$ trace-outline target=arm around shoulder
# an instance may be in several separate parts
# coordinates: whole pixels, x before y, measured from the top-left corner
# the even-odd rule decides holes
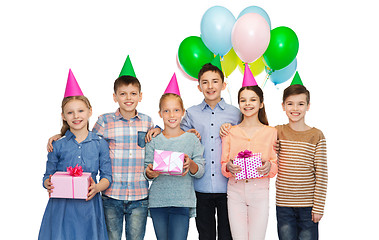
[[[204,149],[203,145],[200,142],[196,135],[193,135],[192,139],[193,143],[193,152],[192,156],[191,156],[194,163],[195,164],[197,165],[197,171],[193,173],[189,172],[190,176],[197,178],[201,178],[204,174],[205,168],[204,170],[205,160],[203,156],[204,150]]]

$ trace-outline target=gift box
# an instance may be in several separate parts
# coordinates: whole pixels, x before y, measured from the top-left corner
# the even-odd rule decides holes
[[[250,151],[246,150],[241,152],[234,158],[233,164],[240,166],[242,170],[239,173],[235,174],[236,181],[237,180],[263,177],[263,175],[257,172],[257,168],[262,166],[262,164],[261,153],[253,153]]]
[[[162,174],[169,175],[181,175],[183,171],[184,153],[168,151],[160,150],[155,150],[154,153],[153,171],[158,171]]]
[[[51,181],[54,187],[53,191],[49,197],[56,198],[61,198],[82,199],[87,199],[88,189],[90,185],[90,181],[91,173],[84,172],[80,171],[78,167],[73,168],[69,167],[67,172],[57,172],[51,177]]]

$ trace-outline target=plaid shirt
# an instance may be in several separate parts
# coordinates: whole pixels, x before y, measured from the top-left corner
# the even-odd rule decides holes
[[[115,113],[111,113],[100,115],[93,129],[93,131],[103,136],[103,137],[109,144],[109,148],[112,167],[112,175],[113,181],[109,188],[102,193],[108,196],[120,200],[126,200],[130,201],[139,200],[148,197],[148,183],[144,176],[144,168],[145,148],[138,147],[138,131],[144,131],[146,132],[153,127],[152,119],[148,116],[141,113],[137,113],[136,116],[129,120],[124,119],[120,112],[119,108]]]

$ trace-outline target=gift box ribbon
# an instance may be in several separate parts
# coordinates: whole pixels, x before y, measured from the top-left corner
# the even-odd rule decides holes
[[[78,163],[74,168],[70,166],[70,167],[67,168],[67,171],[70,176],[72,176],[72,192],[73,198],[75,198],[74,189],[75,184],[74,183],[74,177],[79,177],[83,175],[83,171],[82,166],[78,166]]]
[[[244,150],[246,151],[242,151],[238,153],[238,158],[247,158],[252,156],[252,152],[248,150]]]

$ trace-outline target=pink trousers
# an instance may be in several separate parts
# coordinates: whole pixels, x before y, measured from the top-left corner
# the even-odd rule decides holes
[[[228,200],[228,212],[230,225],[232,236],[234,240],[263,240],[265,237],[269,212],[269,178],[242,180],[237,181],[233,178],[230,178],[228,184],[227,192]]]

